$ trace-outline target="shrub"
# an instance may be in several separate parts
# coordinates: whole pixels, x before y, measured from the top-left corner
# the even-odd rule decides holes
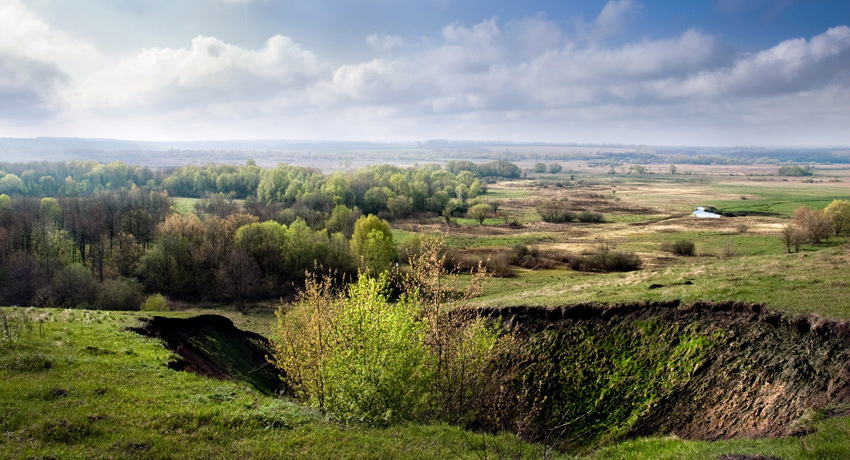
[[[536,209],[543,221],[550,223],[565,223],[570,222],[576,219],[576,214],[570,210],[566,208],[565,204],[556,202],[549,202],[538,205]]]
[[[487,273],[491,274],[496,277],[503,278],[508,278],[517,276],[512,266],[511,258],[508,254],[502,253],[497,253],[486,257],[476,256],[471,254],[460,258],[457,262],[457,269],[462,272],[473,272],[481,268],[485,269]]]
[[[671,243],[667,242],[663,243],[661,247],[662,251],[670,252],[676,255],[685,256],[694,256],[696,253],[696,249],[695,244],[693,241],[681,239]]]
[[[602,214],[597,212],[583,211],[576,216],[580,222],[591,223],[600,223],[604,221],[604,218]]]
[[[741,234],[747,233],[748,229],[748,228],[747,224],[743,223],[738,223],[735,227],[736,231]]]
[[[812,170],[808,165],[801,167],[797,165],[786,165],[780,167],[779,172],[779,176],[809,176],[813,174]]]
[[[568,263],[573,270],[591,272],[621,272],[637,270],[642,266],[642,262],[636,253],[628,251],[617,251],[606,248],[601,248],[591,255],[585,256],[573,256],[568,258]]]
[[[481,273],[465,282],[466,290],[459,290],[459,278],[446,279],[445,254],[440,252],[441,242],[433,238],[420,237],[420,250],[410,258],[410,269],[403,275],[404,294],[396,304],[390,304],[386,298],[387,274],[381,274],[377,279],[364,276],[346,289],[334,289],[329,277],[321,280],[309,275],[299,301],[288,312],[279,307],[272,341],[273,361],[283,373],[282,377],[298,395],[315,407],[332,412],[348,421],[380,426],[404,420],[424,419],[462,423],[472,419],[470,412],[479,402],[487,377],[484,371],[497,337],[494,328],[487,327],[482,320],[456,321],[447,312],[447,302],[457,302],[463,307],[480,289]]]
[[[67,266],[59,270],[54,276],[50,284],[47,288],[47,292],[42,294],[44,299],[52,299],[55,305],[71,308],[75,308],[80,307],[85,308],[93,302],[97,295],[97,285],[88,269],[81,265],[76,264]]]
[[[141,285],[138,281],[132,280],[107,280],[102,283],[95,302],[95,306],[99,309],[110,310],[139,310],[142,303]]]
[[[475,205],[471,206],[467,212],[468,217],[478,221],[479,225],[483,225],[483,221],[486,217],[491,211],[490,204],[480,203]]]
[[[161,294],[157,293],[148,297],[141,306],[141,311],[170,311],[166,298]]]
[[[422,254],[422,251],[428,249],[430,237],[415,234],[401,245],[398,256],[399,262],[408,265],[416,258]],[[446,272],[459,268],[461,263],[455,253],[455,250],[447,247],[443,244],[439,244],[436,249],[440,258],[443,262],[443,268]],[[423,245],[423,239],[425,242]]]

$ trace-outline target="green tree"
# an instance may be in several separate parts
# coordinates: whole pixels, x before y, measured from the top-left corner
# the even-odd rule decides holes
[[[354,226],[358,218],[362,216],[362,213],[356,208],[353,210],[344,205],[337,205],[333,210],[326,224],[326,227],[329,233],[342,233],[346,238],[350,238],[353,234],[354,230]]]
[[[0,193],[5,194],[24,194],[26,190],[22,179],[18,176],[14,174],[8,174],[0,178]]]
[[[831,218],[836,236],[838,236],[846,232],[850,231],[850,201],[846,200],[838,200],[836,199],[824,209],[825,213]]]
[[[547,168],[545,164],[541,162],[537,162],[534,166],[534,171],[537,173],[545,173]]]
[[[549,164],[547,168],[548,172],[553,174],[561,172],[563,169],[562,165],[561,165],[557,163],[551,163],[553,164]]]
[[[393,244],[393,237],[388,222],[370,214],[359,218],[355,224],[354,232],[350,243],[353,254],[360,262],[360,269],[368,276],[376,276],[387,269],[395,258],[395,252]]]
[[[469,208],[467,214],[469,217],[478,221],[479,225],[483,225],[484,220],[491,211],[490,205],[483,203],[479,203]]]

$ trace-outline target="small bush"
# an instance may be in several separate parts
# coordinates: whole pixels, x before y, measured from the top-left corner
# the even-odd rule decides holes
[[[134,280],[105,280],[101,285],[94,305],[99,309],[108,310],[139,310],[142,302],[142,287],[140,283]]]
[[[670,252],[676,255],[685,256],[694,256],[696,253],[696,247],[694,242],[689,240],[682,239],[671,243],[670,242],[666,242],[662,244],[661,248],[663,251]]]
[[[142,305],[141,308],[142,311],[170,311],[166,298],[161,294],[157,293],[148,297]]]
[[[503,253],[499,253],[482,258],[481,256],[469,255],[462,257],[458,259],[456,268],[461,272],[477,271],[479,267],[479,263],[489,273],[496,277],[503,278],[509,278],[517,275],[511,265],[511,259],[508,254]]]
[[[723,249],[718,253],[718,257],[723,258],[729,258],[733,257],[737,255],[737,253],[732,244],[732,240],[728,240],[725,244]]]
[[[747,233],[748,229],[748,226],[744,223],[740,223],[735,226],[736,231],[741,234]]]
[[[590,255],[584,256],[573,256],[568,258],[568,263],[573,270],[589,272],[621,272],[637,270],[642,266],[642,262],[636,253],[628,251],[615,251],[607,248],[603,248]]]
[[[549,202],[537,206],[536,209],[542,220],[549,223],[565,223],[573,221],[577,218],[576,213],[566,208],[565,204],[554,202]]]
[[[604,218],[602,214],[597,212],[583,211],[576,216],[580,222],[591,223],[600,223],[604,221]]]

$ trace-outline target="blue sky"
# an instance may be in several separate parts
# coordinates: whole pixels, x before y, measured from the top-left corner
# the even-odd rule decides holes
[[[850,145],[850,4],[847,0],[583,1],[374,0],[364,1],[188,0],[0,0],[0,137],[68,136],[158,140],[225,139],[308,139],[405,140],[450,139],[705,145]]]

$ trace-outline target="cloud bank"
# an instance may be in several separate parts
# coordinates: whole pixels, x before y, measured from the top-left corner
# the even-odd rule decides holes
[[[722,37],[691,28],[667,37],[612,44],[605,40],[628,26],[630,15],[642,6],[631,0],[611,0],[591,24],[578,20],[574,29],[563,28],[542,14],[505,22],[493,16],[471,25],[453,23],[415,43],[378,31],[362,39],[375,56],[362,62],[336,63],[323,59],[288,37],[276,34],[258,49],[237,46],[210,35],[198,35],[183,47],[144,49],[115,61],[106,60],[94,46],[52,29],[15,0],[0,0],[0,105],[0,120],[48,120],[66,135],[123,137],[196,138],[289,138],[418,139],[442,138],[663,143],[850,144],[850,26],[835,26],[813,37],[788,39],[755,53],[740,53],[723,44]]]

